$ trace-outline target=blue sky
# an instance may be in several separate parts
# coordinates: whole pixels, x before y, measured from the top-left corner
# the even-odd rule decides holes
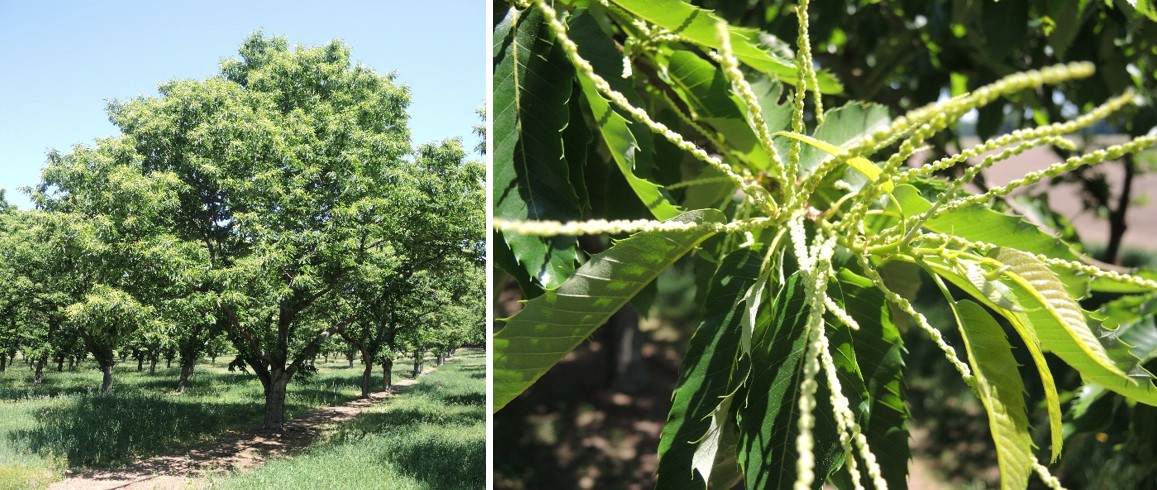
[[[471,149],[478,141],[471,128],[479,121],[474,110],[484,105],[487,92],[486,2],[479,0],[442,0],[355,2],[245,1],[156,2],[152,1],[68,2],[58,0],[25,2],[0,1],[0,188],[7,189],[7,200],[27,209],[29,200],[16,188],[36,184],[48,148],[67,151],[78,143],[91,144],[95,138],[118,134],[108,119],[105,110],[107,100],[127,100],[140,95],[156,95],[156,85],[169,79],[203,79],[216,75],[220,59],[236,56],[237,49],[247,36],[262,27],[267,35],[286,36],[291,44],[319,45],[337,37],[352,48],[352,58],[381,72],[397,71],[397,81],[411,87],[410,124],[415,145],[457,136]]]

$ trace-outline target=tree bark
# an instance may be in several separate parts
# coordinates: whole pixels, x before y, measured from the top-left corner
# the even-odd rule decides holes
[[[193,376],[195,367],[196,359],[191,356],[182,356],[180,363],[181,370],[176,391],[179,393],[183,393],[189,382]]]
[[[141,372],[143,369],[143,362],[144,356],[139,354],[136,358],[138,362],[137,365],[137,372]]]
[[[1119,265],[1121,247],[1124,235],[1127,229],[1126,215],[1129,209],[1132,193],[1132,187],[1136,174],[1136,167],[1132,154],[1127,154],[1122,157],[1122,162],[1124,169],[1124,175],[1122,189],[1119,195],[1115,209],[1111,209],[1108,219],[1109,225],[1109,238],[1105,251],[1100,259],[1105,262]]]
[[[157,355],[155,354],[150,356],[149,375],[155,375],[156,369],[157,364],[159,360]]]
[[[414,356],[414,361],[413,378],[417,380],[423,369],[424,349],[416,349]]]
[[[112,382],[112,362],[101,362],[102,378],[101,394],[107,394],[111,390]]]
[[[265,412],[263,426],[264,428],[279,432],[284,429],[285,407],[287,388],[290,378],[282,369],[274,368],[270,370],[270,378],[268,382],[264,383],[265,391]]]
[[[4,353],[0,353],[0,372],[4,372],[6,370],[7,364],[7,355]]]
[[[374,366],[371,360],[363,358],[364,364],[361,386],[361,398],[370,398],[370,384],[372,380],[372,373]]]
[[[43,356],[38,358],[35,364],[34,369],[34,380],[33,382],[35,386],[40,386],[42,382],[43,374],[43,368],[47,361],[47,356]]]
[[[633,305],[627,304],[612,316],[602,329],[607,347],[609,368],[605,382],[607,387],[626,393],[633,393],[647,383],[648,376],[641,352],[642,342],[638,326],[639,316]]]
[[[61,356],[56,359],[57,361],[57,372],[63,372],[64,364],[64,356]]]
[[[383,361],[381,365],[383,370],[383,389],[386,391],[392,391],[392,372],[393,362],[392,358],[386,357]]]

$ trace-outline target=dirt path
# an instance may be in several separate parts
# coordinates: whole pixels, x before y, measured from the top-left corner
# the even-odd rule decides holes
[[[262,429],[228,431],[213,444],[191,449],[186,454],[151,457],[114,470],[85,470],[68,473],[66,479],[51,485],[49,490],[97,490],[128,489],[135,490],[158,489],[173,490],[203,487],[200,480],[212,473],[249,470],[263,464],[266,460],[299,452],[311,444],[329,427],[352,419],[365,409],[391,396],[390,392],[375,392],[369,400],[357,399],[341,405],[317,409],[286,423],[286,430],[279,434]],[[416,383],[417,379],[406,379],[395,383],[393,394],[397,394]],[[432,363],[428,365],[419,378],[433,371]]]

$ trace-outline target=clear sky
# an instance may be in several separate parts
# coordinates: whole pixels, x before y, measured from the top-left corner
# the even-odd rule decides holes
[[[15,189],[36,184],[48,149],[67,151],[76,143],[92,144],[94,139],[119,133],[105,114],[106,101],[156,95],[157,84],[172,79],[205,79],[217,74],[220,59],[237,56],[237,48],[250,33],[263,28],[266,34],[287,37],[291,45],[321,45],[337,37],[352,47],[352,58],[382,73],[396,71],[396,81],[411,87],[410,124],[414,145],[460,136],[468,150],[478,142],[471,129],[480,121],[474,111],[484,105],[487,94],[485,72],[490,50],[485,45],[487,26],[484,0],[387,0],[356,2],[250,1],[116,1],[96,2],[0,0],[0,188],[5,188],[8,201],[27,209],[28,199]]]

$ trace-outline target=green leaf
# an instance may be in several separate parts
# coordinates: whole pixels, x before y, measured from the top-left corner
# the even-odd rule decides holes
[[[1048,43],[1054,50],[1059,59],[1065,59],[1065,54],[1080,31],[1080,23],[1083,2],[1079,0],[1059,0],[1061,1],[1048,2],[1046,7],[1049,11],[1049,16],[1056,22],[1056,27],[1047,37]]]
[[[1024,396],[1024,386],[1019,374],[1018,366],[1003,330],[991,315],[980,305],[967,299],[954,304],[953,310],[957,318],[976,381],[977,395],[985,406],[991,433],[996,446],[1002,489],[1025,489],[1032,470],[1034,459]]]
[[[869,279],[859,276],[845,268],[838,273],[841,306],[860,324],[860,330],[852,332],[857,362],[866,382],[870,403],[863,426],[865,435],[881,468],[882,474],[891,489],[906,487],[909,452],[907,423],[910,415],[905,404],[903,343],[898,329],[893,321],[889,303]]]
[[[1151,381],[1132,379],[1112,362],[1106,351],[1088,326],[1080,306],[1066,294],[1062,284],[1046,266],[1024,252],[1002,247],[994,258],[1012,268],[1005,274],[1013,280],[1009,283],[1016,295],[1019,303],[1026,311],[1014,312],[998,310],[1012,321],[1027,324],[1035,331],[1040,340],[1042,347],[1054,353],[1079,372],[1085,381],[1097,383],[1128,398],[1151,405],[1157,405],[1157,389]]]
[[[721,49],[721,45],[716,38],[715,25],[723,20],[710,11],[701,9],[680,1],[662,0],[613,0],[611,2],[645,20],[682,36],[692,43],[715,49]],[[734,53],[739,61],[758,71],[771,75],[787,83],[794,85],[798,84],[798,74],[794,62],[779,57],[759,47],[757,30],[729,26],[730,40]],[[843,87],[835,77],[823,70],[817,70],[817,77],[821,92],[828,94],[842,94]]]
[[[826,112],[823,122],[818,125],[811,136],[815,139],[839,147],[885,126],[891,121],[888,109],[884,106],[878,104],[861,102],[850,102],[842,106]],[[825,160],[832,158],[827,152],[810,145],[804,145],[801,150],[800,159],[800,170],[802,175],[808,175]],[[864,180],[859,180],[861,186]]]
[[[1028,32],[1029,8],[1029,2],[1019,1],[1009,1],[1005,2],[981,2],[980,26],[983,37],[985,50],[991,58],[998,61],[1006,57],[1019,46],[1023,46],[1023,40]]]
[[[603,98],[588,78],[580,77],[581,88],[590,107],[597,126],[610,155],[631,188],[656,219],[665,220],[677,215],[682,211],[670,202],[658,185],[640,177],[635,172],[640,169],[650,170],[653,165],[651,148],[642,148],[632,129],[630,121],[611,108],[609,101]],[[597,23],[589,14],[579,13],[568,19],[571,25],[570,32],[586,58],[602,58],[589,55],[594,50],[617,52],[613,42],[601,30]]]
[[[592,257],[558,288],[526,302],[523,310],[506,321],[505,327],[494,335],[493,397],[495,410],[500,409],[525,390],[664,270],[681,257],[716,232],[703,228],[681,232],[641,232],[619,242],[605,252]],[[725,216],[717,210],[707,209],[687,212],[673,219],[682,222],[706,224],[723,222]]]
[[[752,352],[752,371],[746,391],[746,407],[738,417],[739,437],[738,458],[749,489],[788,488],[796,478],[796,463],[799,457],[795,447],[799,414],[798,401],[806,342],[805,329],[809,310],[799,272],[790,276],[778,292],[772,306],[769,320],[759,322],[768,327],[758,329]],[[820,486],[829,472],[837,466],[842,456],[826,384],[822,380],[816,393],[815,424],[813,431],[815,460],[816,488]]]
[[[1005,247],[1010,247],[1030,253],[1083,263],[1082,257],[1067,244],[1046,233],[1038,227],[1018,217],[1007,215],[978,205],[958,208],[944,212],[938,216],[924,222],[923,227],[933,232],[956,236],[973,241],[989,243]],[[900,206],[900,217],[911,217],[926,212],[933,205],[922,197],[916,188],[906,184],[900,184],[895,187],[893,194]],[[1089,281],[1086,275],[1066,269],[1057,268],[1052,270],[1063,282],[1066,290],[1072,297],[1081,298],[1087,294]]]
[[[573,69],[560,47],[556,46],[538,9],[522,11],[513,8],[495,29],[494,106],[494,129],[493,184],[494,216],[510,219],[551,220],[567,221],[581,218],[578,198],[570,181],[570,171],[563,155],[562,131],[570,120],[567,105],[572,87]],[[575,269],[577,240],[573,237],[545,238],[504,233],[504,239],[520,264],[547,289],[558,287]]]
[[[674,87],[676,92],[687,104],[697,121],[710,127],[722,136],[729,151],[753,168],[766,169],[770,163],[770,157],[759,141],[754,130],[747,123],[742,104],[731,94],[731,84],[717,66],[703,59],[699,55],[687,50],[676,50],[664,59],[666,69],[660,71]],[[783,127],[768,128],[775,132]]]
[[[730,390],[735,371],[745,302],[736,300],[758,280],[762,256],[750,249],[740,249],[724,258],[709,284],[701,322],[692,338],[681,369],[680,380],[673,394],[673,403],[661,435],[659,449],[660,462],[657,475],[659,488],[705,488],[705,479],[691,471],[697,443],[708,431],[713,413]]]
[[[1024,314],[1026,310],[1034,310],[1038,308],[1035,302],[1026,304],[1020,302],[1019,283],[1008,278],[1006,283],[1013,295],[1011,302],[1021,307],[1021,311],[1014,311],[994,302],[957,268],[946,265],[939,259],[930,259],[926,257],[923,263],[931,274],[936,274],[952,282],[975,299],[999,312],[1009,320],[1014,329],[1021,338],[1033,361],[1040,378],[1045,397],[1046,410],[1049,416],[1049,426],[1052,445],[1051,460],[1055,461],[1060,454],[1063,445],[1062,424],[1059,396],[1053,376],[1043,353],[1037,330],[1033,324],[1015,320],[1016,315]],[[946,297],[950,304],[956,304],[952,297]]]

